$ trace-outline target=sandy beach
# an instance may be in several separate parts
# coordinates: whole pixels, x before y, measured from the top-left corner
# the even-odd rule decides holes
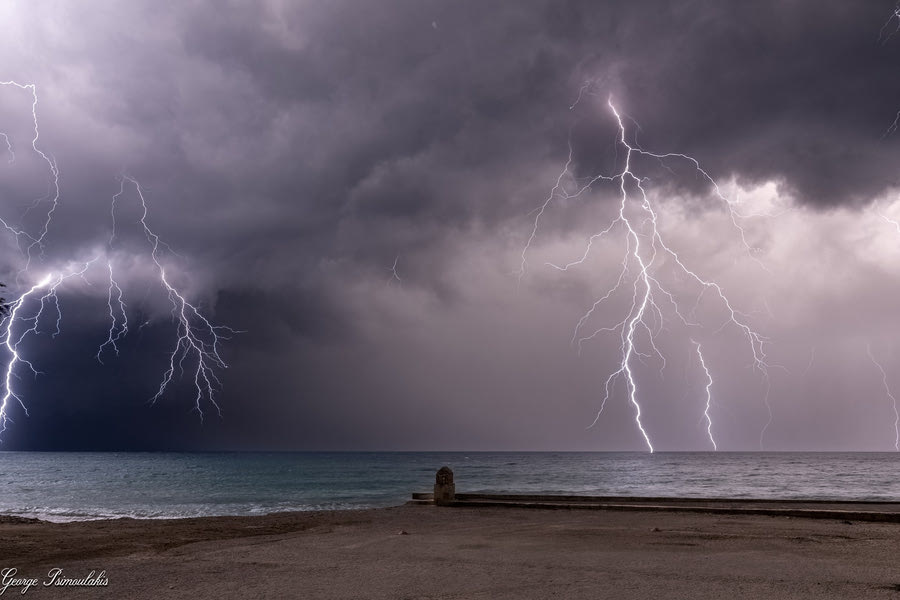
[[[0,565],[9,584],[3,595],[18,598],[31,580],[24,597],[53,598],[384,598],[752,598],[900,598],[900,569],[896,561],[900,524],[753,515],[710,514],[658,511],[542,510],[512,508],[452,508],[428,506],[403,506],[375,510],[278,514],[266,516],[144,521],[128,519],[60,524],[8,519],[0,524]],[[45,585],[55,568],[58,579],[107,582],[93,587]]]

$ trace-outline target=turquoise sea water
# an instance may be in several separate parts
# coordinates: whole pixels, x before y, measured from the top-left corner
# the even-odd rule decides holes
[[[561,493],[600,495],[791,498],[900,501],[900,455],[892,453],[534,453],[497,452],[313,453],[48,453],[0,452],[0,515],[28,516],[57,521],[123,517],[170,518],[210,515],[250,515],[281,511],[364,508],[403,504],[413,491],[430,491],[436,470],[445,464],[453,468],[458,492]]]

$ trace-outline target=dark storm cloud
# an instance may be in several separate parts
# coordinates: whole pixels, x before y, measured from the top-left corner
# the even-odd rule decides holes
[[[592,80],[599,95],[614,94],[622,109],[643,126],[639,141],[652,150],[692,153],[718,178],[733,175],[749,181],[780,179],[804,201],[823,206],[864,201],[896,182],[897,139],[880,139],[900,107],[900,42],[877,42],[890,5],[784,2],[734,6],[717,3],[517,3],[484,8],[482,3],[403,2],[258,5],[235,3],[213,9],[199,2],[166,14],[135,7],[86,15],[87,30],[70,34],[77,41],[61,47],[83,51],[67,59],[89,73],[84,109],[95,120],[121,127],[131,139],[132,156],[108,156],[113,173],[124,169],[156,186],[153,201],[179,237],[193,238],[200,252],[210,236],[246,235],[245,219],[257,220],[249,238],[232,246],[252,261],[269,255],[269,244],[286,238],[295,262],[344,255],[381,264],[393,258],[397,229],[408,230],[410,248],[419,251],[436,238],[434,229],[504,221],[530,207],[519,197],[458,192],[468,182],[522,177],[521,169],[551,156],[563,159],[566,132],[574,115],[609,132],[609,113],[596,102],[587,102],[573,115],[566,110],[583,81]],[[609,136],[576,134],[580,172],[593,173],[608,166]],[[189,200],[195,211],[165,210]],[[149,28],[122,27],[145,18]],[[68,141],[83,152],[83,138]],[[66,73],[65,58],[54,68]]]
[[[882,136],[900,109],[900,37],[880,43],[879,31],[893,9],[892,2],[494,2],[407,1],[364,2],[187,2],[163,8],[157,3],[99,3],[78,7],[35,2],[12,8],[0,54],[0,76],[39,84],[42,142],[61,166],[63,197],[47,250],[53,261],[85,256],[108,241],[109,198],[119,190],[116,175],[131,174],[145,185],[152,225],[182,256],[175,275],[220,320],[244,331],[226,345],[229,368],[221,401],[226,417],[198,433],[176,412],[190,409],[190,390],[182,388],[145,428],[143,400],[154,392],[160,358],[168,347],[158,306],[144,340],[123,352],[128,381],[110,387],[100,366],[87,364],[76,410],[37,412],[22,446],[90,446],[90,439],[116,439],[101,446],[153,445],[153,432],[172,422],[164,445],[331,447],[490,446],[492,431],[505,432],[495,446],[527,447],[538,437],[546,447],[590,445],[593,434],[580,432],[600,384],[593,371],[571,373],[570,356],[536,350],[547,336],[565,338],[572,311],[547,316],[581,289],[541,290],[550,300],[525,297],[516,308],[495,300],[515,293],[515,258],[530,230],[530,211],[541,204],[566,158],[570,130],[579,176],[611,170],[617,160],[614,124],[605,105],[607,94],[641,127],[636,140],[650,150],[694,155],[714,177],[750,185],[775,180],[801,204],[814,207],[861,206],[897,184],[900,136]],[[71,373],[45,384],[64,397],[75,373],[61,367],[104,335],[102,287],[99,315],[69,329],[68,350],[45,348],[48,372]],[[121,251],[140,253],[137,197],[129,189],[120,201]],[[0,183],[15,212],[33,198],[20,181],[38,188],[30,171],[15,171],[20,178]],[[2,89],[0,107],[21,119],[24,99]],[[706,183],[695,177],[677,177],[671,184],[700,195]],[[569,395],[568,410],[553,410],[556,395]],[[547,377],[519,372],[536,364],[545,365]],[[569,110],[585,81],[592,84],[577,108]],[[579,227],[579,216],[558,223],[562,232]],[[388,284],[395,258],[403,284]],[[128,393],[127,410],[116,402],[119,387]],[[135,433],[102,437],[109,428]],[[458,432],[441,430],[442,418]],[[133,279],[146,276],[135,263]]]
[[[625,112],[639,120],[645,132],[642,143],[694,154],[718,176],[733,174],[746,180],[783,179],[802,201],[821,206],[864,201],[896,182],[897,139],[880,139],[896,114],[900,85],[896,72],[900,49],[896,43],[878,44],[877,31],[884,21],[885,5],[877,4],[780,2],[733,6],[720,3],[695,3],[657,8],[616,31],[622,54],[616,58]],[[601,50],[595,63],[607,63]]]
[[[245,161],[243,140],[265,148],[279,132],[290,138],[262,169],[240,169],[237,182],[218,169],[212,173],[278,211],[291,216],[290,226],[270,235],[305,239],[303,254],[339,256],[383,266],[399,251],[423,253],[446,232],[478,222],[493,226],[529,208],[517,194],[470,193],[471,182],[512,180],[549,155],[561,160],[572,115],[565,110],[584,81],[592,80],[599,95],[615,94],[623,110],[642,125],[641,143],[653,149],[691,153],[716,177],[736,176],[747,183],[778,179],[803,202],[821,206],[865,202],[896,182],[897,141],[883,135],[900,104],[900,79],[894,76],[900,57],[900,43],[878,43],[878,32],[891,6],[777,2],[733,7],[715,3],[567,3],[524,3],[486,8],[480,3],[331,4],[289,8],[281,15],[293,45],[271,35],[247,7],[216,12],[197,9],[182,21],[185,54],[222,69],[237,101],[227,91],[214,101],[224,113],[236,154],[224,167]],[[583,136],[575,138],[580,173],[589,174],[609,166],[610,135]],[[604,106],[589,101],[573,115],[610,133],[610,120]],[[313,130],[296,122],[311,118],[327,125]],[[255,107],[242,99],[258,93]],[[198,132],[213,138],[222,131]]]

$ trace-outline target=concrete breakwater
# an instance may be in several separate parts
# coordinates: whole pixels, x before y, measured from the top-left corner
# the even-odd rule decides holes
[[[711,498],[554,495],[478,493],[457,493],[452,471],[447,467],[442,467],[437,473],[434,491],[430,493],[413,493],[408,504],[441,506],[462,508],[469,507],[505,507],[566,510],[655,511],[743,515],[765,515],[777,517],[832,519],[847,521],[900,522],[900,503],[876,501],[790,500],[752,498]]]

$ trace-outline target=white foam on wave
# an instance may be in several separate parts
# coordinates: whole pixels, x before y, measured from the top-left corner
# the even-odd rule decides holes
[[[251,505],[242,507],[215,505],[199,506],[188,509],[183,507],[173,508],[159,507],[155,508],[145,507],[127,510],[110,510],[106,508],[82,508],[78,509],[43,507],[25,507],[20,510],[0,510],[0,516],[34,518],[44,521],[57,523],[120,519],[125,518],[136,519],[162,520],[222,516],[261,516],[269,514],[285,512],[303,512],[349,510],[373,508],[371,504],[336,502],[311,504],[284,504],[276,506]]]

